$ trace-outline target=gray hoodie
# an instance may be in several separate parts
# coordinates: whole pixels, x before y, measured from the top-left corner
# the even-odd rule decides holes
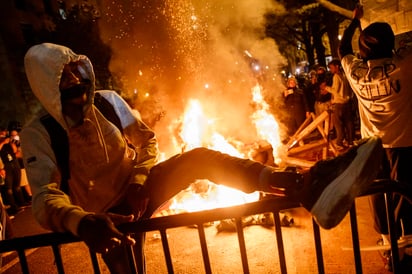
[[[155,135],[141,120],[137,112],[131,109],[127,103],[115,92],[109,90],[97,91],[113,105],[123,127],[123,135],[117,127],[107,120],[93,104],[94,94],[94,82],[95,78],[91,62],[86,56],[76,54],[69,48],[63,46],[47,43],[34,46],[27,51],[25,58],[25,66],[26,74],[33,92],[43,107],[35,117],[23,127],[21,134],[21,140],[27,174],[33,194],[33,202],[32,207],[35,217],[44,228],[59,232],[69,231],[76,235],[79,222],[82,217],[91,213],[102,213],[121,202],[129,184],[144,184],[151,168],[158,161],[158,150]],[[64,65],[79,60],[93,85],[87,94],[87,103],[84,108],[85,118],[83,124],[75,127],[71,127],[62,113],[59,85]],[[51,145],[50,136],[41,122],[41,118],[48,113],[67,131],[69,139],[70,167],[69,196],[60,190],[61,175]],[[128,146],[128,142],[134,145],[134,149]]]

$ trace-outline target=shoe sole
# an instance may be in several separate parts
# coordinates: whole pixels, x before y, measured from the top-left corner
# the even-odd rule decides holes
[[[338,225],[346,215],[352,206],[355,199],[371,182],[377,175],[381,161],[381,157],[377,157],[377,155],[382,155],[382,149],[381,140],[376,137],[371,137],[363,144],[358,148],[356,156],[347,169],[343,172],[331,183],[326,187],[310,211],[318,224],[325,229],[329,229]]]

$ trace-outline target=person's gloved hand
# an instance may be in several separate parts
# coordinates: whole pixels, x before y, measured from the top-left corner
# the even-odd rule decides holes
[[[125,216],[116,214],[108,213],[106,214],[93,214],[83,217],[80,222],[78,228],[78,234],[81,240],[85,242],[92,251],[99,253],[106,253],[113,248],[122,245],[135,245],[135,240],[128,235],[122,233],[114,226],[133,221],[133,215]]]

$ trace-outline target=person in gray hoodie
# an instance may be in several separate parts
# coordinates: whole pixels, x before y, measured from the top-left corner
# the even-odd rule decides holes
[[[142,245],[135,244],[135,235],[126,235],[117,230],[115,225],[150,217],[157,208],[197,179],[207,179],[218,184],[223,184],[249,193],[257,190],[290,197],[298,201],[311,212],[318,223],[325,228],[332,228],[342,220],[352,205],[353,199],[367,187],[376,174],[381,147],[379,138],[371,137],[338,158],[319,162],[305,173],[286,172],[246,159],[237,158],[205,148],[198,148],[182,153],[162,162],[158,162],[158,148],[155,134],[115,91],[105,90],[95,91],[95,78],[91,62],[86,56],[77,54],[67,47],[49,43],[44,43],[30,47],[25,57],[26,74],[33,92],[43,107],[36,116],[24,126],[21,132],[21,141],[27,175],[33,194],[32,208],[35,218],[44,228],[59,232],[69,232],[80,237],[92,250],[100,253],[112,273],[129,273],[125,247],[133,244],[137,255],[139,272],[144,272],[144,263],[141,259]],[[67,137],[69,172],[67,187],[63,188],[63,174],[52,146],[53,142],[42,121],[50,115],[63,129]],[[94,104],[97,94],[104,97],[113,107],[121,123],[121,129],[109,121]]]

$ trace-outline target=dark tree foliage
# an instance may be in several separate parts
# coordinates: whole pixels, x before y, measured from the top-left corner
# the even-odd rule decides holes
[[[298,63],[302,57],[296,50],[300,48],[304,51],[306,59],[310,66],[317,64],[325,66],[326,51],[328,48],[333,58],[337,56],[337,49],[339,42],[338,38],[339,32],[339,26],[345,17],[333,11],[327,9],[315,1],[287,0],[289,1],[281,1],[286,8],[286,12],[282,14],[278,14],[270,13],[266,14],[266,35],[274,39],[279,46],[281,53],[288,59],[290,63]],[[330,2],[343,8],[350,10],[356,5],[356,1],[342,0],[335,0]],[[323,38],[326,33],[330,44],[325,45]]]
[[[24,123],[38,107],[38,103],[31,91],[24,72],[24,55],[31,46],[39,43],[46,42],[61,44],[72,48],[75,52],[87,55],[91,60],[95,69],[97,88],[110,88],[112,78],[108,68],[111,55],[110,48],[102,42],[99,33],[98,21],[99,16],[98,7],[84,5],[88,1],[70,2],[76,4],[69,7],[66,6],[65,1],[45,0],[15,0],[2,2],[1,15],[0,33],[7,62],[3,62],[2,67],[8,74],[3,73],[1,81],[7,83],[0,91],[3,99],[2,106],[2,117],[0,124],[5,125],[7,119],[14,119]]]

